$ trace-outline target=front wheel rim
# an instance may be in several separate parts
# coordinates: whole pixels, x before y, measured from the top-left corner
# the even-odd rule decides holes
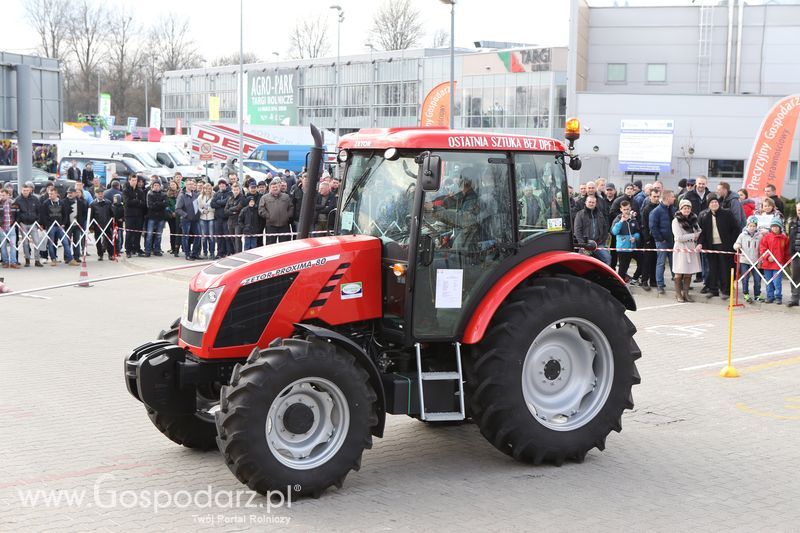
[[[612,349],[605,335],[596,325],[583,318],[570,317],[553,322],[538,334],[528,349],[523,366],[522,377],[522,391],[527,407],[537,422],[550,429],[558,431],[570,431],[580,428],[594,419],[605,404],[610,392],[614,374],[614,362]]]
[[[270,451],[279,462],[293,469],[306,470],[321,466],[331,459],[341,448],[347,435],[350,421],[349,407],[345,396],[339,387],[327,379],[316,377],[310,377],[297,380],[285,387],[275,399],[270,407],[266,422],[266,439]],[[298,408],[314,415],[306,431],[296,433],[296,423],[288,426],[284,417],[290,409]]]

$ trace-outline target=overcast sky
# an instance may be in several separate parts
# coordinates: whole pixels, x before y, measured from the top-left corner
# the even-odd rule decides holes
[[[372,14],[379,1],[369,0],[243,0],[245,13],[244,28],[244,49],[258,53],[264,59],[270,59],[274,50],[284,58],[288,47],[286,36],[298,16],[322,14],[328,18],[330,27],[330,56],[336,53],[336,36],[335,13],[328,7],[336,2],[345,10],[345,21],[342,26],[341,49],[342,55],[369,52],[365,45]],[[456,46],[472,47],[475,40],[492,40],[554,45],[566,45],[568,41],[569,0],[458,0],[456,7]],[[237,0],[104,0],[105,4],[111,8],[127,7],[133,9],[138,22],[147,24],[169,11],[188,17],[193,35],[199,50],[208,61],[218,56],[238,52],[239,13]],[[24,0],[4,0],[0,22],[0,50],[22,53],[34,53],[39,40],[24,18]],[[411,0],[422,13],[427,34],[420,45],[431,46],[434,31],[438,29],[450,30],[449,7],[438,0]]]

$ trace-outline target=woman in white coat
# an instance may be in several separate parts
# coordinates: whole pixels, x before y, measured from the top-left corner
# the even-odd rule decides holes
[[[677,302],[690,302],[694,301],[689,297],[689,288],[693,275],[702,271],[699,249],[703,248],[698,242],[701,232],[698,222],[698,217],[692,211],[692,205],[690,200],[680,200],[679,209],[672,222],[672,230],[674,237],[673,269],[676,296]]]

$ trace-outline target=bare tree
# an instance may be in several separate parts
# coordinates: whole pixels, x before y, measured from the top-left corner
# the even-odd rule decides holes
[[[112,105],[117,116],[138,115],[144,109],[131,109],[128,94],[132,86],[141,79],[143,54],[137,41],[138,27],[132,15],[125,8],[109,16],[108,67],[108,84],[113,96]]]
[[[385,50],[403,50],[411,47],[418,43],[423,34],[424,29],[421,19],[421,13],[413,7],[410,0],[383,0],[382,4],[373,17],[371,33],[374,42]]]
[[[239,65],[239,53],[237,52],[217,57],[211,61],[211,66],[224,66]],[[249,64],[261,62],[260,56],[253,52],[244,52],[242,60],[244,64]]]
[[[105,58],[106,50],[106,33],[107,13],[103,6],[90,4],[88,0],[84,0],[75,6],[74,16],[72,17],[68,39],[69,46],[75,66],[74,76],[78,86],[75,100],[78,112],[91,112],[95,109],[96,95],[95,87],[99,87],[99,70],[101,61]]]
[[[434,32],[433,38],[433,43],[432,41],[433,48],[441,48],[447,46],[449,46],[450,38],[449,32],[439,29]]]
[[[151,29],[152,54],[157,58],[158,66],[162,71],[187,69],[199,66],[202,58],[197,49],[190,33],[188,19],[181,19],[175,13],[171,13]]]
[[[38,35],[40,42],[40,52],[47,57],[63,59],[68,49],[68,39],[73,11],[73,3],[69,0],[25,0],[24,7],[26,18]]]
[[[324,55],[328,52],[329,48],[326,23],[326,19],[322,17],[303,17],[297,19],[295,25],[291,31],[289,37],[289,46],[288,56],[293,59],[299,59],[316,58]]]

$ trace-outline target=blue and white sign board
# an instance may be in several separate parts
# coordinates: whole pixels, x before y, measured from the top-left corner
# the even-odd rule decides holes
[[[619,170],[625,172],[633,171],[667,173],[671,171],[672,150],[674,127],[674,120],[631,120],[623,119],[621,123],[618,154]]]

